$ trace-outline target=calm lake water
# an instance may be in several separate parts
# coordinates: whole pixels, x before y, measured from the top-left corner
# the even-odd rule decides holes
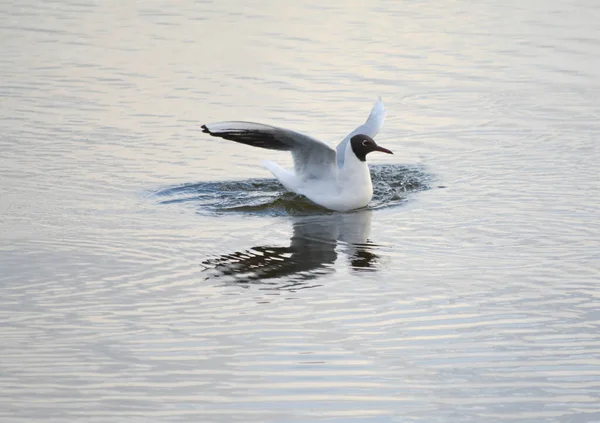
[[[0,418],[1,422],[316,422],[600,422],[600,3],[594,0],[552,1],[324,1],[114,2],[20,0],[0,2]],[[254,120],[297,129],[335,144],[365,119],[376,97],[382,96],[389,114],[377,141],[396,155],[370,155],[377,194],[370,210],[343,214],[327,213],[285,193],[260,164],[264,157],[291,166],[289,154],[256,149],[202,135],[199,124],[223,120]]]

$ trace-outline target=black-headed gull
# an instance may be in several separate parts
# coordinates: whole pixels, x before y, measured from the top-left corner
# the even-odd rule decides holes
[[[366,154],[375,151],[393,154],[390,150],[378,146],[373,139],[382,127],[386,112],[382,101],[379,97],[374,105],[366,122],[347,135],[340,143],[335,150],[326,143],[312,137],[287,129],[252,122],[230,121],[202,125],[203,132],[218,137],[261,148],[290,151],[293,157],[294,171],[287,170],[272,161],[263,161],[263,165],[280,181],[287,190],[304,196],[318,205],[334,211],[346,211],[364,207],[371,201],[373,190],[370,173],[366,160]]]

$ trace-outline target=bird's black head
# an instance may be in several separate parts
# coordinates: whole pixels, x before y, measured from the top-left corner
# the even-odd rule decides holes
[[[350,141],[353,151],[357,157],[361,161],[366,161],[366,155],[371,152],[376,151],[383,152],[389,154],[393,154],[391,151],[385,148],[378,146],[374,140],[370,137],[363,134],[359,134],[352,137]]]

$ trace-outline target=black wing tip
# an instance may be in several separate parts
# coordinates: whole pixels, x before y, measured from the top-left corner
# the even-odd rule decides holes
[[[290,151],[291,147],[273,135],[272,131],[267,131],[244,129],[220,129],[215,132],[211,131],[204,123],[201,127],[203,133],[206,133],[214,137],[217,137],[256,147],[275,150]]]

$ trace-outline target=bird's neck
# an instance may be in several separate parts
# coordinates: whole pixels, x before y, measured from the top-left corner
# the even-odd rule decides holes
[[[371,182],[370,172],[366,161],[361,161],[354,152],[350,143],[346,147],[344,162],[344,165],[342,169],[342,173],[345,179],[350,179],[355,183],[359,183],[370,186]]]

